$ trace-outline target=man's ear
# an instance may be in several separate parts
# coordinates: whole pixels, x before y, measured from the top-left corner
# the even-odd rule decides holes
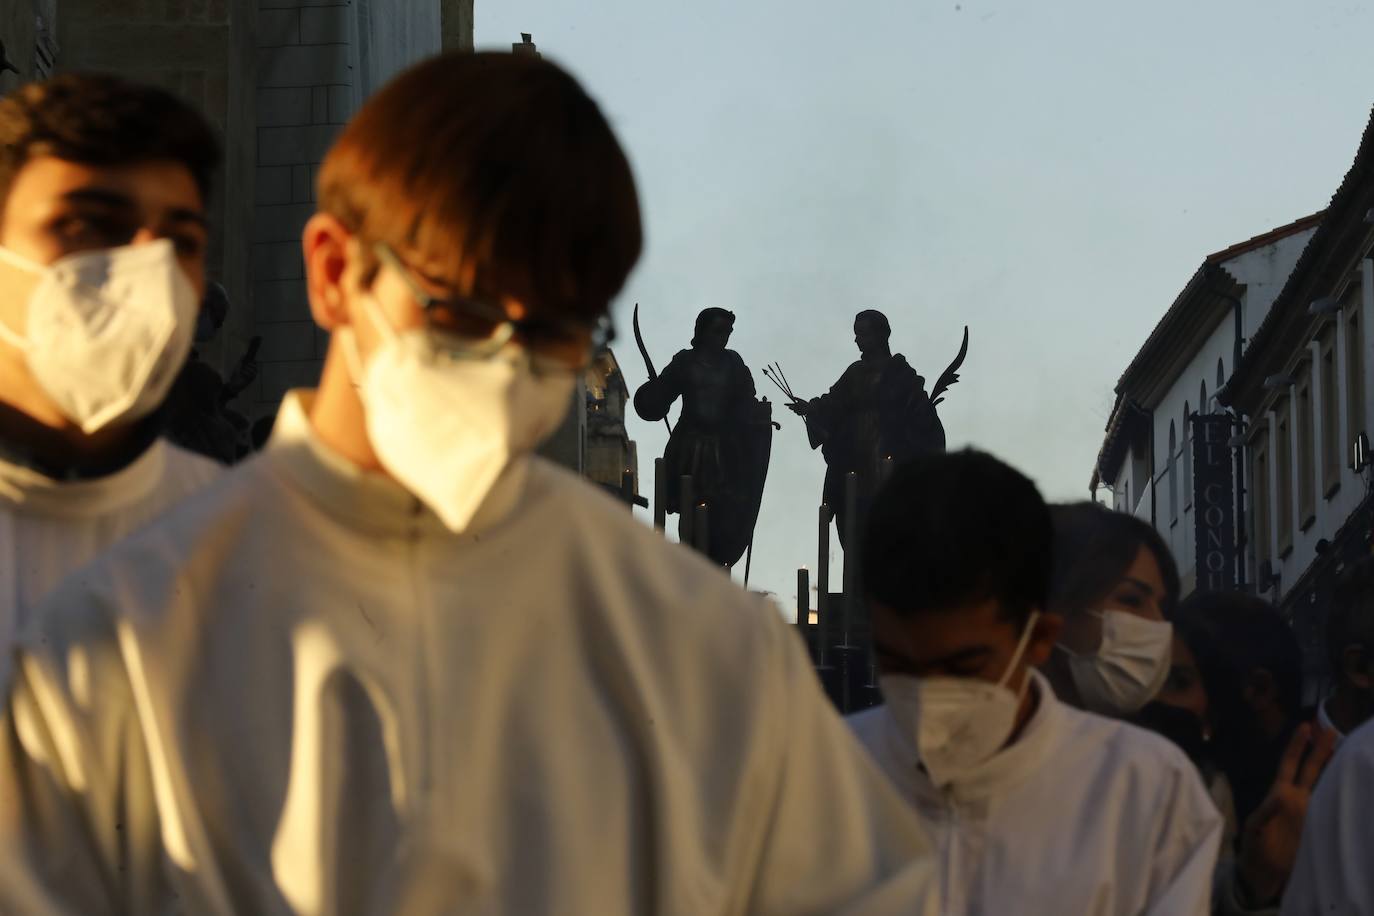
[[[316,213],[307,223],[303,232],[302,245],[306,277],[306,289],[313,318],[320,327],[331,332],[350,323],[350,319],[345,292],[349,276],[348,268],[353,250],[352,245],[353,236],[336,217],[325,213]]]
[[[1048,661],[1055,645],[1058,641],[1064,625],[1064,619],[1058,614],[1042,612],[1034,624],[1025,655],[1026,663],[1032,667],[1040,667]]]

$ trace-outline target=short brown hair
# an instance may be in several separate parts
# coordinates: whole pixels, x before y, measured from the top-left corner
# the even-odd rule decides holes
[[[451,52],[427,60],[398,76],[364,104],[329,152],[319,173],[319,207],[369,242],[416,247],[432,257],[451,251],[454,267],[476,268],[474,288],[463,292],[488,298],[511,296],[544,315],[590,320],[605,312],[639,257],[642,241],[638,201],[629,163],[597,105],[567,72],[539,57],[491,52]]]
[[[31,159],[48,156],[89,165],[116,165],[165,160],[184,164],[193,177],[204,200],[208,202],[213,174],[220,160],[220,147],[213,130],[201,114],[170,92],[103,74],[65,73],[46,81],[27,84],[0,99],[0,205],[6,199],[16,174]]]

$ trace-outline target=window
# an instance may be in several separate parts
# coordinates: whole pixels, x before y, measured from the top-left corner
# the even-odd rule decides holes
[[[1342,452],[1348,452],[1359,434],[1365,431],[1363,379],[1363,345],[1358,308],[1352,308],[1346,313],[1345,323],[1346,337],[1345,346],[1346,370],[1345,374],[1347,415],[1347,434],[1342,445]]]
[[[1251,493],[1251,513],[1254,542],[1255,573],[1270,558],[1271,531],[1269,463],[1266,438],[1262,433],[1260,437],[1252,446]]]
[[[1224,387],[1226,382],[1226,378],[1224,368],[1224,363],[1222,358],[1218,358],[1217,369],[1217,374],[1216,385],[1218,390]]]
[[[1180,459],[1182,470],[1180,484],[1182,492],[1182,500],[1185,513],[1192,507],[1192,456],[1191,423],[1191,410],[1189,404],[1185,401],[1183,413],[1182,430],[1182,443]]]
[[[1292,550],[1293,494],[1292,453],[1292,430],[1289,404],[1285,403],[1277,409],[1276,414],[1273,462],[1276,474],[1275,491],[1274,522],[1279,557],[1284,557]]]
[[[1315,447],[1314,436],[1313,404],[1310,366],[1303,366],[1299,373],[1300,381],[1297,387],[1296,409],[1297,459],[1297,483],[1299,522],[1300,528],[1305,531],[1315,521],[1315,505],[1316,475],[1314,456]]]
[[[1344,450],[1340,429],[1339,391],[1334,333],[1329,328],[1320,343],[1320,355],[1318,395],[1320,400],[1321,420],[1322,485],[1324,497],[1328,499],[1339,489]]]
[[[1169,517],[1171,524],[1177,522],[1178,516],[1178,502],[1177,453],[1176,428],[1174,422],[1170,421],[1168,437],[1168,453],[1165,473],[1168,478]]]

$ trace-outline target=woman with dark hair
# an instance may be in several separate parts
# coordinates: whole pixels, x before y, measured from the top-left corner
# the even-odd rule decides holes
[[[1042,669],[1059,697],[1073,706],[1120,719],[1137,712],[1156,695],[1168,675],[1172,629],[1169,621],[1179,596],[1179,578],[1175,562],[1161,537],[1151,526],[1133,517],[1090,502],[1052,505],[1055,565],[1048,610],[1066,621],[1055,653]]]
[[[1333,750],[1335,735],[1304,722],[1312,717],[1301,708],[1301,654],[1291,627],[1271,604],[1253,595],[1233,591],[1193,593],[1177,610],[1173,661],[1165,686],[1135,721],[1174,740],[1197,763],[1228,823],[1218,875],[1215,913],[1276,913],[1279,899],[1291,872],[1312,787]]]

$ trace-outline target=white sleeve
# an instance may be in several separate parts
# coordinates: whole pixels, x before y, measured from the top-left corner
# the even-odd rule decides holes
[[[1146,913],[1150,916],[1182,916],[1186,914],[1205,916],[1211,911],[1215,873],[1224,822],[1192,766],[1180,752],[1174,774],[1174,784],[1170,798],[1166,800],[1167,810],[1156,837],[1155,856],[1151,871],[1151,895]]]
[[[84,606],[71,615],[50,604],[38,619],[42,623],[14,650],[12,674],[0,720],[0,912],[34,914],[162,913],[175,906],[161,864],[151,773],[116,638],[94,607]]]
[[[1281,912],[1284,916],[1307,916],[1311,914],[1374,913],[1374,867],[1370,867],[1374,849],[1374,818],[1370,815],[1371,787],[1374,783],[1374,732],[1368,724],[1346,739],[1324,773],[1320,777],[1308,806],[1295,867],[1284,896]]]
[[[781,677],[774,678],[769,700],[777,710],[778,748],[774,793],[747,912],[767,916],[821,913],[935,913],[937,887],[932,849],[914,814],[864,752],[823,693],[801,643],[790,626],[778,619]]]

